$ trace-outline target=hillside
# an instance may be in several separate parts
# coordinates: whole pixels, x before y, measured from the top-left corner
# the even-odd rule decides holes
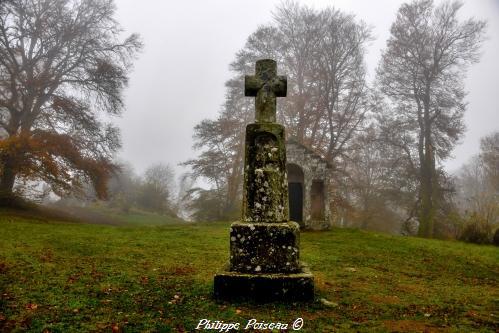
[[[171,223],[163,226],[147,226],[141,225],[114,226],[39,220],[0,211],[0,331],[64,332],[75,331],[139,331],[192,332],[202,318],[245,324],[252,317],[259,321],[289,323],[300,317],[304,319],[303,332],[358,331],[408,331],[451,332],[474,331],[493,332],[499,329],[499,249],[492,246],[479,246],[455,242],[392,236],[348,229],[334,229],[328,232],[302,232],[302,257],[311,267],[316,277],[317,301],[309,304],[269,304],[265,305],[218,303],[211,299],[212,277],[228,258],[228,223],[188,224]]]

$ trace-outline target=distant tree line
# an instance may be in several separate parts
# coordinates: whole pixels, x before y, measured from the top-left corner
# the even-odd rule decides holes
[[[170,165],[161,163],[156,163],[149,166],[142,174],[138,175],[130,164],[125,162],[114,162],[117,166],[117,168],[110,177],[107,184],[107,196],[106,200],[101,200],[92,185],[88,183],[79,191],[75,191],[70,195],[63,196],[56,199],[45,198],[46,202],[56,206],[63,207],[98,205],[106,207],[119,213],[130,213],[141,211],[176,217],[182,214],[182,204],[178,199],[178,187],[176,183],[174,170]]]
[[[495,245],[499,245],[499,206],[499,130],[481,138],[480,153],[472,157],[459,171],[456,177],[456,194],[453,198],[455,205],[458,209],[459,215],[454,217],[455,221],[455,236],[461,239],[477,243],[488,243],[495,228],[494,241]]]
[[[108,185],[109,197],[108,202],[109,206],[121,209],[124,212],[129,212],[132,208],[168,215],[176,216],[175,195],[175,175],[173,169],[168,165],[158,163],[152,165],[146,169],[142,176],[137,176],[129,165],[123,165],[120,170],[110,180]]]

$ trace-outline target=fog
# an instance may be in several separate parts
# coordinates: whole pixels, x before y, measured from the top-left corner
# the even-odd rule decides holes
[[[204,118],[214,118],[224,100],[225,89],[224,82],[231,77],[229,66],[237,51],[243,47],[247,37],[260,25],[272,21],[272,10],[281,2],[276,0],[235,1],[231,0],[203,1],[175,1],[151,0],[140,2],[133,0],[116,0],[118,20],[127,33],[137,32],[141,35],[145,46],[135,63],[126,92],[126,109],[118,123],[122,131],[123,148],[119,154],[119,159],[131,162],[137,172],[141,172],[152,163],[161,162],[171,164],[179,174],[185,170],[179,163],[197,155],[191,148],[193,127]],[[469,69],[466,83],[468,108],[465,117],[467,132],[453,152],[454,158],[444,163],[448,171],[454,171],[471,156],[479,152],[479,137],[499,129],[499,2],[495,0],[467,0],[460,12],[461,16],[488,20],[487,39],[483,46],[483,52],[480,62]],[[352,14],[372,26],[376,40],[370,43],[366,59],[370,82],[373,78],[380,56],[380,52],[389,36],[389,29],[396,16],[396,12],[403,1],[385,0],[375,2],[358,0],[328,1],[302,1],[298,2],[317,8],[332,6]]]

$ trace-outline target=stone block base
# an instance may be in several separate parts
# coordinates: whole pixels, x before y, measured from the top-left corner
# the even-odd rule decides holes
[[[236,222],[231,225],[230,232],[230,265],[229,270],[244,273],[256,274],[259,273],[296,273],[300,271],[299,252],[299,226],[296,222],[274,223],[250,223]]]
[[[300,272],[285,274],[254,274],[234,272],[227,270],[215,275],[214,282],[214,295],[217,299],[233,301],[250,301],[261,302],[284,301],[312,301],[314,298],[314,279],[312,274],[306,265],[302,264]]]

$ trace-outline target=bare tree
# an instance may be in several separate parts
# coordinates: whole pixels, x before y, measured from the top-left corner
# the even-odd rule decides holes
[[[195,149],[202,150],[198,158],[187,161],[183,164],[192,167],[192,174],[193,178],[205,177],[214,187],[214,193],[209,194],[211,199],[218,198],[218,206],[219,215],[223,218],[231,218],[238,212],[243,170],[244,140],[244,127],[253,115],[249,112],[250,104],[245,100],[234,94],[229,93],[220,115],[217,120],[204,120],[194,128]],[[228,90],[238,89],[239,81],[232,80],[227,82]]]
[[[324,28],[324,21],[318,12],[306,6],[299,5],[297,2],[287,1],[278,6],[273,15],[275,24],[274,28],[275,34],[267,48],[251,50],[257,54],[261,53],[273,45],[278,54],[277,59],[281,60],[280,68],[288,77],[289,86],[288,97],[283,105],[284,109],[282,117],[289,131],[300,142],[304,142],[312,119],[310,111],[313,107],[313,101],[315,86],[310,84],[314,74],[314,57],[320,46]]]
[[[114,173],[113,174],[108,183],[108,190],[109,204],[112,206],[118,207],[123,211],[128,213],[132,207],[136,204],[139,192],[142,185],[141,180],[135,173],[131,164],[124,162],[126,163],[120,163],[119,171]]]
[[[486,136],[481,139],[480,154],[472,157],[469,162],[462,166],[458,174],[457,181],[458,185],[457,198],[458,206],[465,217],[468,218],[472,215],[487,224],[493,226],[499,224],[499,189],[498,185],[499,155],[499,131]]]
[[[484,37],[486,22],[473,19],[459,21],[457,15],[462,3],[454,1],[435,6],[431,0],[415,0],[400,7],[396,19],[391,28],[391,36],[388,41],[377,73],[380,90],[396,105],[398,113],[396,117],[407,127],[407,135],[411,136],[417,152],[412,163],[417,170],[418,188],[418,204],[419,235],[426,237],[434,237],[435,215],[439,205],[438,200],[440,188],[439,179],[436,166],[448,157],[452,149],[464,130],[463,115],[466,108],[463,80],[467,66],[478,61],[479,55],[479,48]]]
[[[122,31],[114,17],[115,7],[112,0],[18,0],[0,2],[0,193],[11,196],[16,179],[42,180],[49,184],[55,192],[61,194],[88,181],[92,182],[99,196],[105,196],[107,180],[111,171],[115,168],[111,161],[112,154],[120,147],[119,130],[110,124],[103,123],[97,116],[99,112],[117,116],[123,108],[122,92],[128,81],[127,74],[131,66],[131,61],[141,46],[138,36],[133,34],[124,40],[120,38]]]
[[[390,183],[390,176],[393,172],[391,161],[388,157],[383,142],[379,140],[379,134],[375,126],[368,127],[364,134],[360,135],[355,138],[353,153],[348,157],[348,168],[350,177],[347,185],[350,189],[352,201],[356,209],[354,217],[360,227],[366,229],[389,229],[390,227],[394,230],[400,229],[393,226],[394,219],[390,213],[388,202],[387,193]],[[377,223],[381,221],[383,225]]]
[[[481,139],[480,148],[480,153],[479,157],[482,162],[485,176],[490,185],[491,189],[496,192],[499,192],[499,130],[486,136]]]
[[[141,208],[159,213],[164,213],[173,214],[171,197],[175,187],[174,180],[174,172],[171,166],[160,163],[152,165],[146,169],[138,196],[137,203]]]
[[[350,142],[356,133],[364,128],[363,123],[366,118],[366,114],[374,109],[369,107],[368,98],[369,93],[365,78],[366,74],[364,59],[364,47],[372,38],[370,29],[361,21],[357,23],[353,15],[346,15],[338,10],[326,9],[321,16],[323,23],[323,30],[315,60],[314,73],[312,80],[317,86],[315,120],[310,132],[310,144],[322,148],[327,159],[333,162],[337,162],[338,158],[344,158]],[[321,121],[326,125],[327,132],[321,134]]]

